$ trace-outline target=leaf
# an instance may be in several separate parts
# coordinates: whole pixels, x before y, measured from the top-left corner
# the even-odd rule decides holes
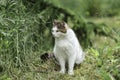
[[[104,80],[112,80],[111,77],[112,76],[108,76],[110,75],[106,72],[102,70],[100,73],[103,79]]]
[[[5,6],[6,6],[7,2],[7,0],[0,0],[0,5]]]
[[[95,57],[97,58],[99,55],[99,54],[98,50],[96,50],[92,48],[90,49],[94,56]]]

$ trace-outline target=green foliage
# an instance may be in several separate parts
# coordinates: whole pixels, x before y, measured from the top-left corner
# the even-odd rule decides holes
[[[101,2],[103,1],[99,0],[86,0],[84,1],[86,4],[86,12],[88,16],[99,16],[101,11]]]
[[[117,79],[118,80],[120,79],[120,73],[119,69],[120,67],[119,63],[120,63],[119,57],[120,45],[119,41],[120,37],[120,27],[119,29],[120,22],[119,13],[120,1],[118,0],[115,1],[111,0],[48,0],[0,0],[0,74],[0,80],[37,80],[41,79],[42,80],[51,79],[55,80],[60,79],[71,80],[75,79],[80,80],[89,80],[87,79],[96,80],[96,79],[103,80],[109,80],[113,78]],[[45,63],[44,64],[40,63],[39,55],[43,52],[49,51],[51,52],[53,48],[53,39],[51,34],[52,22],[55,19],[63,20],[65,21],[69,24],[71,28],[73,28],[77,36],[80,41],[83,48],[86,48],[86,59],[83,64],[75,69],[75,74],[77,74],[77,76],[71,77],[67,75],[61,75],[56,72],[55,72],[54,68],[56,68],[56,66],[52,60],[49,61]],[[101,18],[101,16],[113,16],[115,15],[118,17],[105,18]],[[96,16],[99,18],[85,18],[89,16],[90,17]],[[41,70],[45,70],[45,72],[41,73],[40,74]]]
[[[36,50],[37,44],[36,46],[37,42],[41,42],[40,41],[36,41],[35,38],[38,37],[39,31],[38,32],[39,28],[39,23],[37,19],[37,17],[36,15],[32,15],[27,13],[25,13],[25,7],[22,3],[22,2],[14,0],[10,1],[6,3],[7,5],[2,8],[0,12],[1,16],[0,14],[1,19],[0,19],[1,21],[0,26],[1,30],[0,31],[0,35],[1,39],[0,40],[0,45],[1,43],[0,47],[1,51],[0,49],[1,58],[2,56],[1,60],[4,64],[3,67],[5,67],[9,70],[10,67],[15,66],[21,66],[22,68],[23,64],[27,64],[25,63],[27,62],[23,63],[25,59],[27,59],[25,55],[28,54],[32,53],[30,52]]]
[[[60,7],[64,8],[70,12],[76,15],[92,16],[112,16],[116,15],[120,13],[119,10],[120,12],[120,1],[118,0],[52,0],[48,1],[48,2],[52,3],[57,6]]]

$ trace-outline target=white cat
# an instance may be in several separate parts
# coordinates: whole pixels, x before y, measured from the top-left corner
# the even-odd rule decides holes
[[[68,74],[70,75],[74,75],[73,69],[74,67],[75,62],[76,64],[80,64],[84,59],[84,54],[77,38],[74,32],[67,24],[68,23],[57,21],[56,20],[53,22],[52,35],[53,35],[55,39],[55,43],[53,52],[55,57],[58,61],[60,65],[61,68],[60,73],[65,73],[66,69],[65,68],[65,64],[67,61],[68,65]]]

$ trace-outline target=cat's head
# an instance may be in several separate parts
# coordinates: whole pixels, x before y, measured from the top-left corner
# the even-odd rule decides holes
[[[65,22],[61,21],[54,20],[53,23],[52,34],[53,36],[58,38],[62,36],[66,36],[65,35],[67,32],[67,24]]]

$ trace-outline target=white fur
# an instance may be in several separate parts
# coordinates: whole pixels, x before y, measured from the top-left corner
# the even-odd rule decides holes
[[[68,74],[70,75],[74,75],[73,69],[74,67],[75,62],[76,64],[80,64],[83,60],[84,58],[84,54],[77,38],[74,32],[71,28],[70,29],[66,23],[65,27],[67,28],[67,33],[57,32],[56,33],[57,27],[53,27],[52,29],[52,33],[55,38],[55,41],[54,50],[53,50],[55,58],[57,59],[59,63],[61,68],[60,73],[65,73],[66,69],[65,68],[65,64],[67,61],[68,65]]]

